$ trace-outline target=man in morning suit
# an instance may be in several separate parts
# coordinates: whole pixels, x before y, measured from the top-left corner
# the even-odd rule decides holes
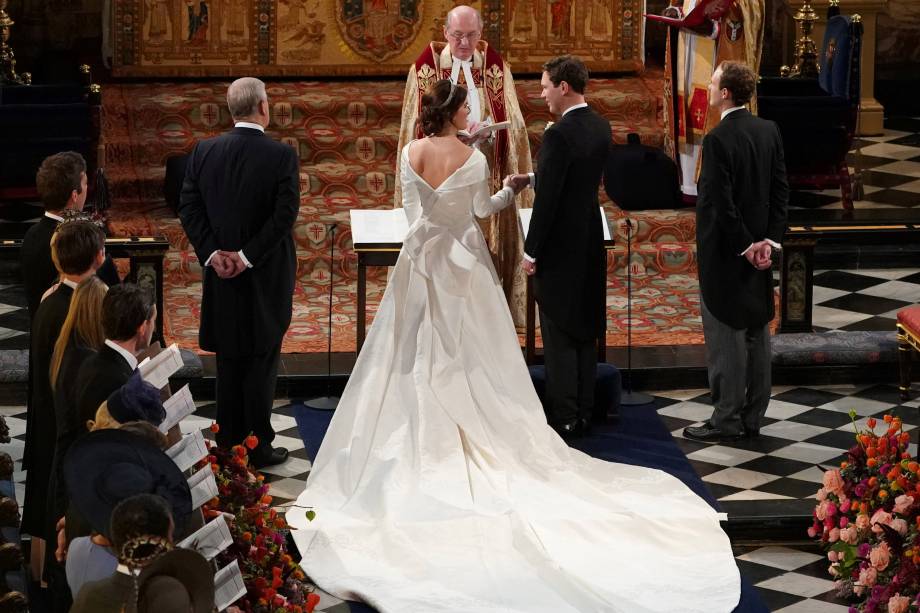
[[[26,437],[23,461],[28,470],[21,530],[33,536],[32,566],[35,571],[42,569],[43,550],[41,543],[46,536],[48,522],[47,513],[48,485],[52,470],[53,451],[56,443],[56,418],[53,393],[49,373],[54,347],[67,315],[74,290],[81,281],[93,275],[103,262],[105,236],[101,229],[90,221],[73,220],[61,223],[54,234],[50,246],[62,283],[38,305],[31,324],[30,357],[33,379],[30,391],[31,395],[27,413]],[[56,587],[67,586],[62,576],[48,575],[53,591],[53,611],[65,610],[69,603],[66,592],[59,602]],[[44,569],[50,573],[53,569]]]
[[[527,274],[535,277],[534,287],[540,315],[546,370],[546,406],[548,421],[563,436],[579,435],[588,429],[593,408],[596,371],[596,341],[605,331],[605,290],[606,266],[598,191],[611,140],[610,124],[585,104],[584,92],[589,72],[580,60],[571,56],[561,56],[546,62],[541,81],[542,93],[550,112],[562,117],[545,131],[538,156],[537,172],[531,179],[535,189],[533,213],[525,243],[522,267]]]
[[[756,76],[748,65],[738,62],[723,62],[713,74],[709,88],[709,104],[721,111],[721,122],[704,138],[697,206],[697,243],[702,316],[710,387],[714,411],[709,420],[700,426],[684,428],[684,436],[705,441],[735,440],[744,436],[757,436],[769,401],[771,389],[771,354],[769,324],[774,315],[774,301],[771,267],[771,251],[778,250],[786,228],[788,191],[781,138],[775,123],[754,117],[744,106],[755,92]]]
[[[199,344],[203,349],[217,353],[217,443],[225,447],[241,443],[250,433],[257,435],[260,444],[249,456],[256,468],[285,462],[289,451],[271,446],[275,435],[270,420],[282,339],[290,323],[296,264],[292,230],[299,208],[299,165],[295,150],[266,136],[263,131],[269,124],[269,106],[264,84],[256,78],[241,78],[228,87],[227,102],[236,127],[229,133],[199,142],[190,156],[179,204],[179,216],[204,270]]]
[[[74,383],[76,404],[79,418],[82,423],[95,418],[99,406],[108,399],[109,395],[128,381],[138,364],[137,355],[149,346],[156,325],[157,311],[151,292],[129,283],[110,288],[103,300],[101,317],[105,336],[104,346],[80,367]]]
[[[58,279],[58,273],[52,261],[50,243],[52,235],[66,214],[82,212],[87,196],[86,162],[79,153],[69,151],[51,155],[43,161],[36,175],[36,185],[45,210],[44,216],[25,233],[20,251],[22,277],[30,316],[34,317],[42,296]],[[109,286],[119,283],[117,270],[109,257],[95,273]]]

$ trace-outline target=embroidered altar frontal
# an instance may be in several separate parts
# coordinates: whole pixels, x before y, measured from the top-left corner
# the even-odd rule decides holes
[[[113,0],[114,75],[120,77],[156,77],[263,76],[268,77],[405,76],[409,66],[431,40],[444,40],[442,29],[446,13],[455,3],[450,0]],[[643,0],[483,0],[470,3],[481,10],[484,19],[483,38],[501,52],[516,73],[540,72],[543,61],[566,52],[580,56],[592,71],[630,72],[642,69],[643,45]]]

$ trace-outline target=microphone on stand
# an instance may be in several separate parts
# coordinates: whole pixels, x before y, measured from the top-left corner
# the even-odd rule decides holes
[[[627,273],[627,365],[625,375],[623,379],[623,388],[621,396],[620,404],[628,406],[647,404],[653,401],[653,396],[639,392],[633,392],[632,388],[631,373],[631,336],[632,322],[631,299],[631,258],[632,222],[627,216],[624,220],[626,229],[627,239],[627,259],[626,263]]]
[[[330,271],[328,305],[327,355],[326,395],[308,400],[304,402],[305,406],[312,409],[329,411],[335,410],[340,399],[339,397],[332,395],[331,388],[332,333],[332,318],[333,298],[334,276],[334,240],[337,224],[333,222],[329,228],[330,246]]]

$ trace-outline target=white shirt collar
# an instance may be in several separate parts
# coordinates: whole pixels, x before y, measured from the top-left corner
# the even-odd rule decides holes
[[[132,370],[133,371],[137,366],[138,362],[135,356],[113,341],[109,339],[105,339],[105,345],[116,351],[118,353],[124,358]]]
[[[561,117],[564,117],[569,112],[577,109],[589,107],[587,103],[580,103],[572,106],[565,110],[561,115]]]
[[[129,576],[133,576],[133,574],[129,568],[126,565],[119,563],[116,568],[117,573],[121,573]]]
[[[65,278],[61,280],[61,284],[62,283],[67,286],[74,290],[76,290],[78,283],[77,283],[72,280]]]
[[[265,129],[262,125],[255,123],[247,122],[243,121],[235,122],[234,127],[243,128],[255,129],[260,131],[264,133]]]
[[[743,105],[742,106],[738,106],[732,107],[723,111],[722,111],[720,119],[724,119],[727,115],[738,110],[745,108]]]
[[[64,218],[56,214],[49,212],[45,211],[44,216],[49,218],[58,222],[63,222]]]

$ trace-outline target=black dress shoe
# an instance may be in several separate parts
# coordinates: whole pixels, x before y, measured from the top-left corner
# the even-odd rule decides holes
[[[723,433],[720,429],[713,427],[708,421],[700,426],[689,426],[684,429],[683,434],[688,439],[706,442],[727,442],[740,440],[743,436],[741,433],[737,434],[731,434]]]
[[[566,440],[580,436],[582,432],[581,422],[578,418],[567,421],[556,423],[552,427],[562,438]]]
[[[262,468],[280,464],[288,460],[289,452],[286,448],[278,447],[269,447],[264,449],[259,448],[253,451],[250,455],[250,463],[255,468]]]
[[[743,437],[747,439],[757,439],[760,435],[760,428],[744,428],[743,433]]]
[[[578,419],[580,424],[581,435],[586,436],[590,436],[592,432],[593,428],[592,421],[590,417],[582,417]]]

